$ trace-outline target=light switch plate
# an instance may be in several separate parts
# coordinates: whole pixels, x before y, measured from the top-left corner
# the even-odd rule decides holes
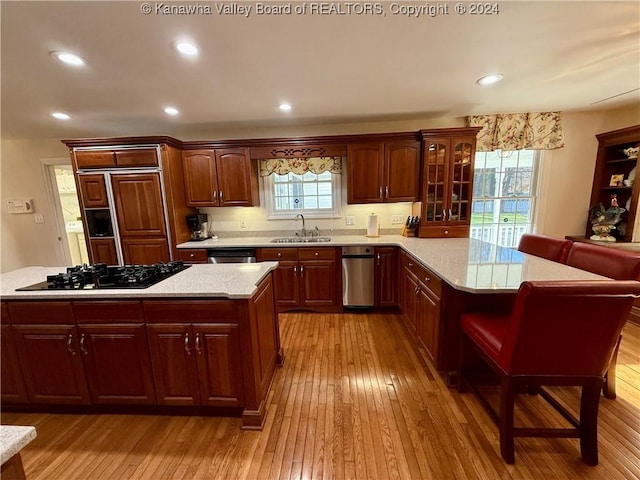
[[[247,228],[247,224],[246,219],[240,219],[240,228]]]
[[[394,225],[403,224],[404,222],[404,216],[402,215],[392,215],[391,218],[391,223]]]
[[[346,216],[345,219],[345,225],[355,225],[355,216]]]

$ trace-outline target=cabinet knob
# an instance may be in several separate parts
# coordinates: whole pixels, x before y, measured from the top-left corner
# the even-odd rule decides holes
[[[448,235],[449,233],[448,229],[447,231],[446,229],[444,232],[445,235]]]
[[[281,251],[280,253],[279,251],[277,254],[277,257],[281,257],[282,255]]]
[[[195,256],[194,252],[193,254],[192,252],[189,256],[191,257],[189,258],[194,258]]]
[[[425,283],[426,283],[430,282],[431,278],[429,277],[424,277],[424,279]]]
[[[319,252],[315,252],[314,254],[316,257],[319,256]]]

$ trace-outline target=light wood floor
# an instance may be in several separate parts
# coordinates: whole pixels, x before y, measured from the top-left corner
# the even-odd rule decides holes
[[[281,329],[286,356],[285,366],[277,373],[269,400],[269,412],[263,432],[242,431],[237,418],[101,415],[2,414],[2,424],[36,425],[38,437],[22,451],[28,480],[51,479],[262,479],[275,478],[379,479],[390,478],[413,479],[640,479],[640,326],[627,326],[619,359],[617,400],[601,399],[599,423],[600,466],[590,468],[580,461],[578,439],[516,439],[516,465],[506,466],[499,454],[497,430],[471,393],[461,395],[445,386],[439,375],[410,347],[396,315],[316,314],[282,314]],[[517,423],[545,421],[551,425],[559,423],[538,397],[524,397],[517,412]],[[560,390],[560,399],[569,406],[577,405],[577,390]]]

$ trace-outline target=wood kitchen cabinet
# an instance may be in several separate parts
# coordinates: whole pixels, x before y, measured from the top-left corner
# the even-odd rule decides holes
[[[89,241],[91,254],[92,254],[93,263],[103,263],[107,265],[118,265],[118,260],[116,251],[115,240],[114,238],[90,238]]]
[[[75,155],[72,156],[77,169],[104,168],[112,168],[119,167],[123,168],[148,166],[153,167],[158,165],[157,150],[153,147],[147,148],[99,149],[80,149],[75,151]]]
[[[423,149],[422,194],[421,198],[422,206],[418,237],[468,237],[472,211],[473,169],[475,155],[476,137],[478,128],[468,128],[466,129],[443,129],[435,131],[423,131]]]
[[[375,293],[375,305],[378,307],[398,307],[398,261],[398,249],[394,247],[377,247],[374,249],[375,261],[374,277]]]
[[[419,186],[420,158],[420,143],[412,141],[402,141],[398,142],[359,144],[350,144],[347,148],[348,188],[348,203],[410,202],[418,200]]]
[[[204,249],[178,249],[178,260],[181,260],[186,263],[197,264],[204,264],[208,262],[207,251]]]
[[[302,247],[298,248],[283,247],[281,248],[262,248],[257,250],[258,261],[279,261],[279,266],[274,275],[276,301],[279,312],[300,309],[305,309],[322,312],[336,312],[341,311],[341,281],[340,252],[334,247]]]
[[[194,207],[213,206],[254,206],[259,205],[257,170],[250,158],[249,149],[243,148],[233,149],[215,149],[187,150],[183,151],[183,159],[187,204]]]
[[[404,255],[403,260],[402,277],[403,293],[401,304],[406,325],[411,335],[415,336],[433,362],[437,365],[439,342],[440,320],[440,301],[442,289],[442,284],[441,280],[409,255]]]
[[[77,177],[80,187],[80,192],[83,202],[85,208],[108,208],[109,204],[107,194],[105,176],[102,174],[89,174]]]
[[[0,399],[3,404],[20,404],[28,402],[27,394],[19,359],[10,325],[10,317],[6,302],[2,302],[0,334],[1,374],[0,381]]]
[[[244,399],[239,331],[235,307],[231,302],[209,301],[145,301],[144,304],[153,371],[159,405],[193,405],[227,407],[241,406]],[[190,318],[190,322],[176,321]]]

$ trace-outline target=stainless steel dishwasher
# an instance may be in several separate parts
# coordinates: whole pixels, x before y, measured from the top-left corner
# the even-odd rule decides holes
[[[208,263],[256,263],[256,253],[255,249],[251,248],[221,247],[220,248],[208,249],[207,251]]]
[[[342,269],[343,291],[343,306],[349,308],[368,308],[374,306],[374,255],[372,247],[360,246],[348,246],[342,248]]]

